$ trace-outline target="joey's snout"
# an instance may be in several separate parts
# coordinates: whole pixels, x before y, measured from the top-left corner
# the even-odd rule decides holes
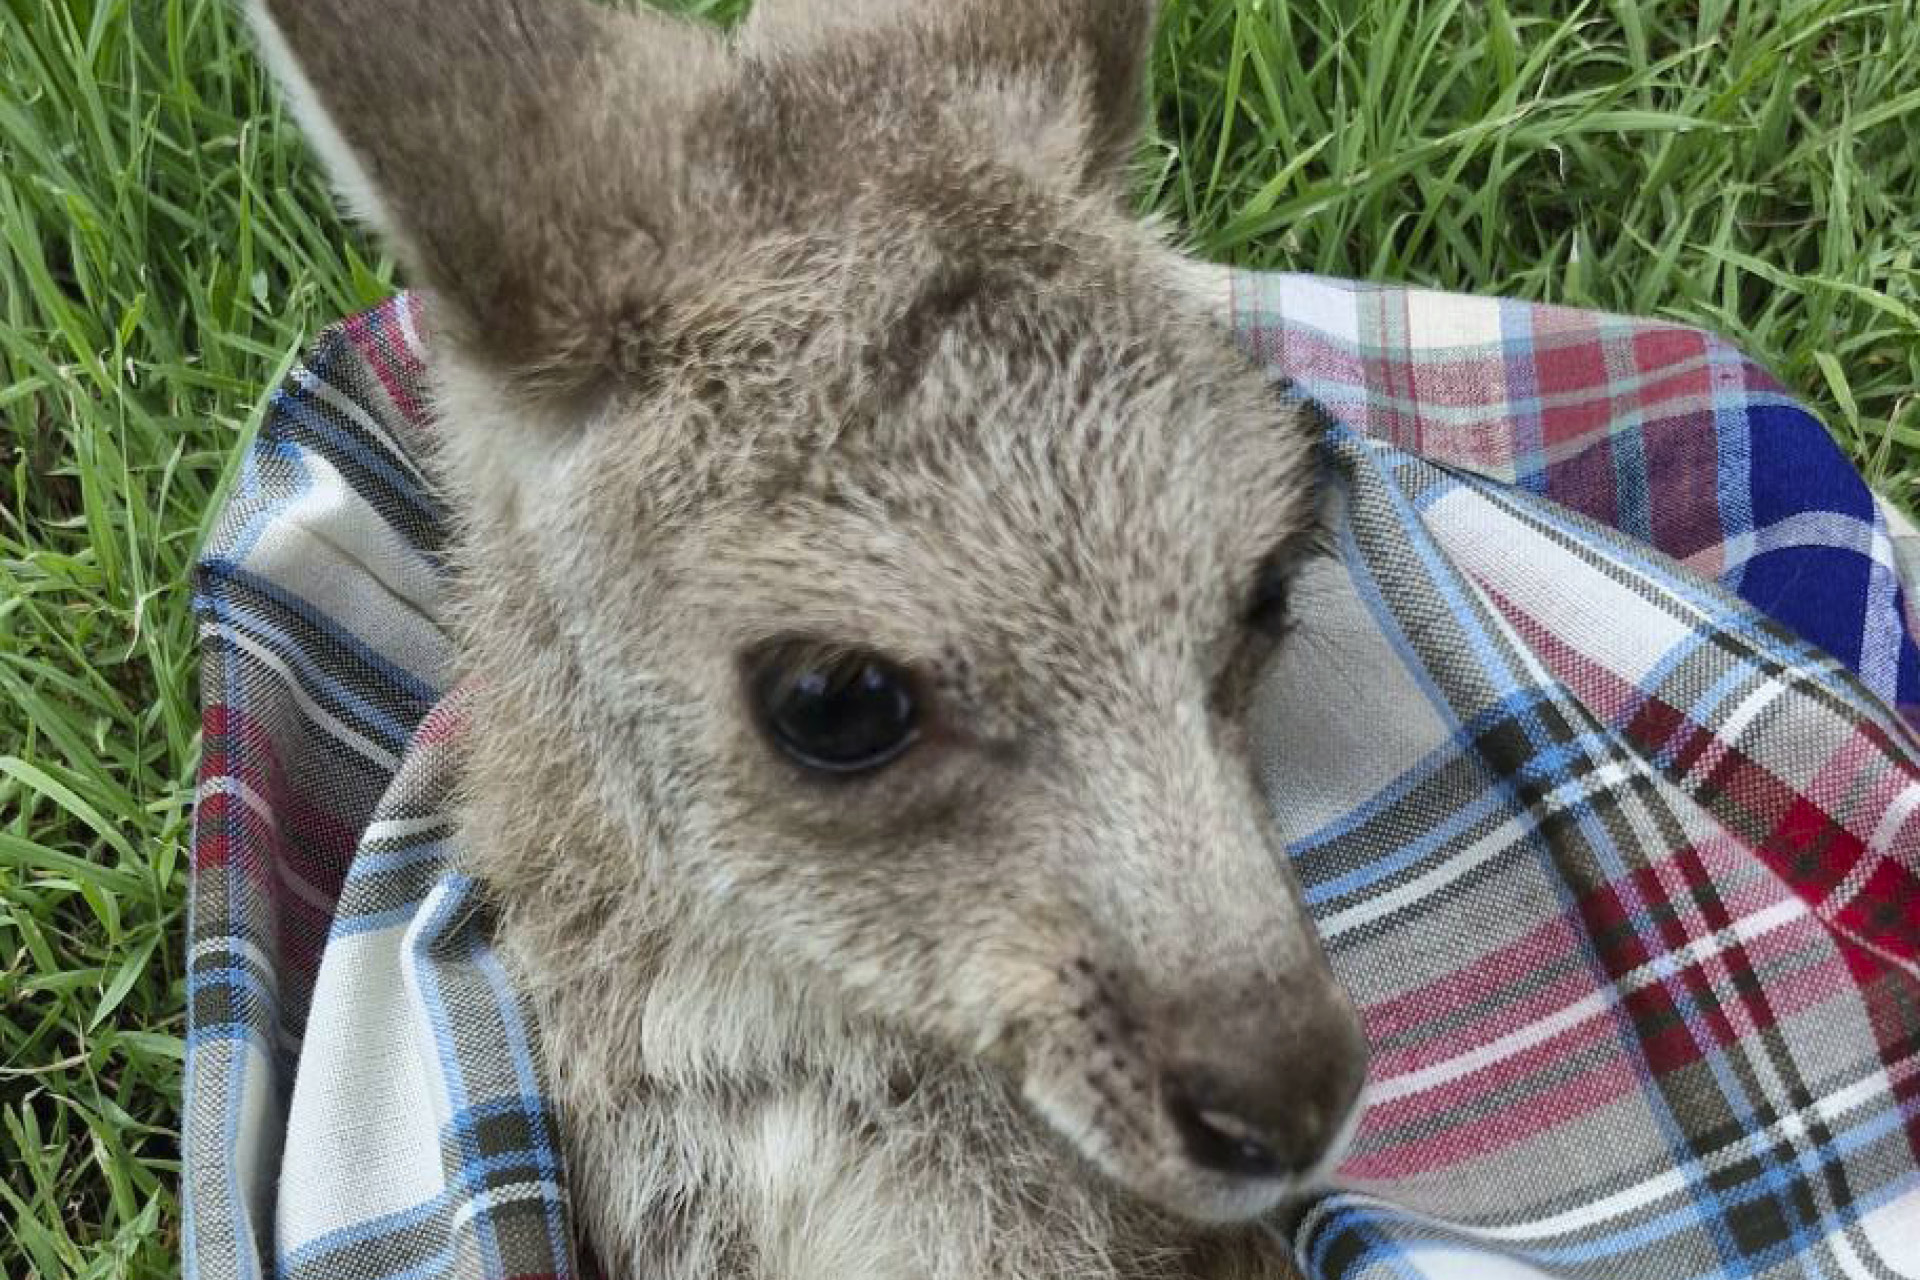
[[[1321,1180],[1338,1160],[1357,1113],[1367,1059],[1360,1018],[1318,955],[1297,972],[1218,987],[1202,982],[1144,991],[1114,974],[1091,978],[1092,991],[1079,994],[1072,1019],[1030,1059],[1025,1091],[1030,1103],[1087,1157],[1123,1185],[1164,1209],[1201,1221],[1227,1222],[1252,1217]]]
[[[1160,1074],[1162,1107],[1187,1159],[1198,1168],[1227,1178],[1303,1180],[1334,1161],[1364,1080],[1366,1054],[1358,1020],[1348,1000],[1330,985],[1303,992],[1286,990],[1230,1008],[1187,1006],[1167,1037],[1171,1051]]]
[[[1122,736],[1124,758],[1103,771],[1095,838],[1078,842],[1083,858],[1060,888],[1080,909],[1052,927],[1073,960],[1058,969],[1024,1055],[1026,1100],[1077,1150],[1123,1186],[1164,1210],[1200,1221],[1231,1222],[1255,1216],[1322,1181],[1339,1159],[1362,1093],[1367,1055],[1359,1014],[1330,966],[1244,756],[1190,712],[1175,711],[1153,730]]]

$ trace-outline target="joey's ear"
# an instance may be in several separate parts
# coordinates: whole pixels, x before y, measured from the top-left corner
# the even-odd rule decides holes
[[[1058,54],[1082,69],[1088,126],[1089,174],[1101,181],[1122,184],[1147,120],[1147,71],[1160,0],[1045,0],[1037,4],[1024,4],[1019,0],[992,0],[983,4],[989,22],[1018,15],[1034,26],[1025,41],[1053,39],[1064,43]],[[1055,11],[1051,23],[1046,11]]]
[[[745,48],[762,56],[870,37],[917,64],[902,69],[908,77],[949,71],[1006,92],[1009,100],[1037,96],[1049,113],[1045,122],[1017,119],[1006,143],[1054,150],[1052,132],[1062,126],[1076,130],[1075,142],[1089,185],[1121,186],[1146,119],[1146,70],[1160,0],[757,0],[741,35]]]
[[[517,389],[563,394],[626,373],[644,346],[646,318],[665,283],[666,261],[699,226],[688,156],[695,102],[729,74],[719,37],[703,28],[653,12],[628,14],[570,0],[245,0],[261,44],[298,118],[352,208],[385,236],[413,282],[434,297],[437,324],[467,354]]]

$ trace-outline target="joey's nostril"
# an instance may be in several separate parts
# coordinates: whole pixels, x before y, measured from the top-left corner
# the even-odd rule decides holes
[[[1169,1112],[1190,1157],[1198,1166],[1240,1177],[1278,1177],[1290,1171],[1271,1138],[1234,1113],[1209,1105],[1206,1093],[1171,1084],[1166,1095]]]
[[[1364,1073],[1365,1052],[1355,1036],[1260,1048],[1228,1043],[1202,1062],[1181,1063],[1162,1076],[1163,1106],[1186,1156],[1198,1167],[1240,1178],[1279,1178],[1305,1175],[1335,1154],[1331,1149],[1346,1129]]]

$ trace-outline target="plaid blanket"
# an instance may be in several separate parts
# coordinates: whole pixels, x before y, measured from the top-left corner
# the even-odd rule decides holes
[[[1920,661],[1914,532],[1871,495],[1816,422],[1764,372],[1713,336],[1669,324],[1321,279],[1219,273],[1219,306],[1247,348],[1326,407],[1339,556],[1317,567],[1296,658],[1275,668],[1260,724],[1265,780],[1333,963],[1361,1005],[1374,1052],[1361,1129],[1335,1189],[1282,1222],[1310,1277],[1920,1277]],[[184,1177],[186,1274],[199,1280],[574,1277],[565,1169],[525,1012],[488,949],[481,895],[450,866],[448,800],[464,723],[441,626],[443,518],[418,461],[430,424],[414,306],[404,297],[328,331],[282,388],[197,575],[204,644],[205,750],[195,837]]]

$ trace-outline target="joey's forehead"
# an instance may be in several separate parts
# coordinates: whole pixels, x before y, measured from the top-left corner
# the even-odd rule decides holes
[[[778,223],[753,236],[721,243],[682,278],[660,321],[674,336],[666,353],[675,364],[739,370],[743,361],[778,356],[778,366],[756,370],[767,382],[831,380],[834,364],[865,366],[886,381],[917,368],[948,330],[961,330],[971,348],[1046,362],[1072,347],[1139,349],[1136,319],[1159,325],[1165,307],[1142,306],[1142,295],[1155,293],[1156,264],[1164,253],[1155,240],[1111,210],[1014,184],[1004,190],[978,177],[959,189],[903,190],[899,176],[879,172],[824,210]]]
[[[1217,628],[1237,607],[1263,557],[1300,530],[1301,512],[1286,492],[1227,459],[1158,469],[1093,458],[1051,472],[1029,457],[1026,466],[978,459],[974,466],[881,466],[870,472],[849,469],[790,491],[764,506],[741,505],[722,520],[708,521],[680,550],[687,563],[676,578],[714,596],[705,605],[749,632],[808,631],[924,658],[963,637],[985,637],[991,648],[1084,648],[1099,636],[1119,645],[1159,645]]]
[[[973,375],[995,371],[966,368],[967,354],[937,357],[927,384],[868,419],[840,425],[805,421],[790,433],[771,428],[753,448],[738,452],[750,474],[706,488],[716,517],[697,523],[717,544],[698,550],[791,579],[831,581],[843,575],[905,581],[940,578],[987,597],[993,584],[1011,582],[1030,595],[1187,598],[1189,585],[1224,572],[1249,569],[1276,545],[1296,536],[1312,518],[1313,463],[1308,435],[1285,409],[1266,398],[1214,398],[1172,380],[1087,388],[1042,375],[1023,387],[968,388]]]

